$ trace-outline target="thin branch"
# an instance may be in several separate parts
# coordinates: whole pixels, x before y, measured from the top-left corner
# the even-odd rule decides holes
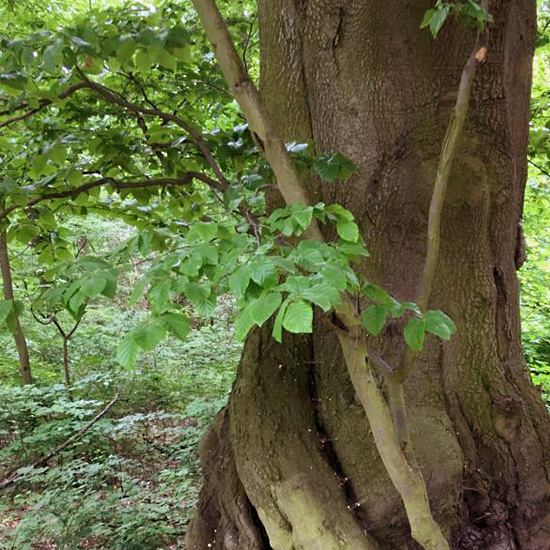
[[[21,115],[6,120],[0,123],[0,128],[4,127],[16,122],[30,117],[36,113],[42,110],[47,106],[53,103],[53,101],[49,99],[41,99],[39,102],[39,106],[31,109]],[[65,99],[79,90],[88,87],[85,82],[79,82],[58,95],[59,100]],[[20,103],[12,109],[5,110],[0,112],[0,116],[6,115],[23,109],[29,107],[29,103]]]
[[[191,137],[205,158],[218,179],[220,188],[227,189],[230,185],[212,154],[205,140],[199,131],[179,117],[170,113],[166,113],[158,109],[141,107],[141,105],[127,101],[108,88],[88,79],[81,70],[77,68],[78,73],[88,88],[93,90],[105,100],[109,102],[120,106],[131,112],[138,113],[148,116],[152,116],[160,118],[166,122],[173,122],[187,132]]]
[[[203,26],[216,54],[220,67],[229,87],[248,121],[250,129],[259,149],[264,153],[275,174],[277,181],[277,185],[287,204],[293,204],[300,203],[306,205],[310,203],[302,181],[287,151],[284,143],[278,134],[264,105],[261,100],[257,89],[251,80],[236,50],[223,19],[215,3],[209,0],[193,0],[194,5],[201,19]],[[312,224],[308,236],[323,240],[317,224]]]
[[[456,100],[442,145],[429,212],[427,239],[427,250],[417,303],[422,311],[427,310],[435,277],[440,249],[441,217],[452,164],[458,148],[459,141],[469,107],[469,101],[473,82],[477,68],[485,61],[487,54],[487,33],[479,31],[473,50],[462,72]],[[399,381],[403,381],[408,375],[419,353],[407,346],[398,370],[397,377]],[[488,0],[483,0],[482,7],[487,12]]]
[[[533,166],[538,169],[541,173],[548,177],[550,177],[550,173],[546,170],[534,162],[530,159],[528,159],[528,162]]]
[[[120,390],[118,390],[112,400],[89,422],[81,429],[68,439],[45,456],[31,464],[31,468],[38,468],[47,464],[49,460],[81,438],[87,431],[105,415],[119,398],[120,394]],[[16,472],[4,480],[0,484],[0,490],[4,489],[9,486],[23,479],[25,475],[17,476]]]
[[[0,221],[12,212],[20,208],[27,208],[43,201],[74,197],[82,193],[94,188],[105,185],[111,185],[118,191],[125,189],[133,189],[160,186],[166,186],[171,185],[175,186],[187,185],[194,179],[200,180],[215,189],[219,190],[219,185],[217,181],[204,174],[196,172],[187,172],[183,178],[161,178],[132,181],[118,181],[113,178],[106,177],[91,181],[81,185],[81,186],[63,191],[48,193],[30,200],[26,205],[12,205],[0,212]]]
[[[243,50],[243,56],[242,54],[243,64],[247,73],[249,72],[247,61],[247,56],[248,50],[252,36],[255,23],[256,23],[257,17],[257,13],[256,13],[253,19],[250,23],[249,29]]]

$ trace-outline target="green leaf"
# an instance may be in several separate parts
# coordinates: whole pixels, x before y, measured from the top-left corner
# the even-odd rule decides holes
[[[164,324],[170,333],[180,340],[184,341],[189,332],[189,323],[188,319],[185,315],[176,313],[165,313],[162,317]]]
[[[231,291],[237,299],[243,298],[245,294],[251,279],[251,270],[249,266],[243,266],[230,276],[229,281],[229,287]]]
[[[212,314],[214,310],[216,302],[216,296],[212,291],[212,287],[207,283],[201,283],[191,282],[184,285],[184,292],[186,296],[196,309],[199,314],[203,316],[207,316]]]
[[[139,346],[132,337],[131,334],[127,334],[121,341],[117,349],[116,357],[120,365],[128,369],[133,369],[139,354]]]
[[[251,279],[260,286],[266,288],[272,287],[278,284],[279,280],[278,272],[272,259],[266,256],[258,256],[250,263]]]
[[[384,305],[391,308],[399,304],[384,290],[384,289],[377,285],[370,283],[363,286],[362,291],[367,298],[381,305]]]
[[[144,289],[146,285],[149,281],[146,277],[142,277],[136,284],[131,294],[129,299],[129,303],[130,307],[132,307],[137,304],[141,297]]]
[[[282,323],[283,327],[288,331],[294,333],[311,333],[313,330],[312,326],[313,318],[313,310],[310,304],[302,300],[291,302],[287,308]]]
[[[308,228],[311,223],[313,216],[313,207],[305,207],[301,205],[293,205],[295,206],[292,217],[300,227],[304,230]],[[295,207],[298,206],[298,208]]]
[[[116,51],[116,55],[121,64],[125,64],[133,55],[136,49],[136,42],[130,37],[121,37],[121,42],[119,46]]]
[[[131,333],[133,340],[138,344],[140,348],[146,351],[150,351],[155,348],[165,335],[166,331],[164,328],[158,325],[149,323],[144,323],[135,328]]]
[[[339,291],[345,290],[347,286],[347,278],[345,272],[341,269],[332,265],[328,265],[321,268],[320,273],[321,277],[333,287]]]
[[[93,276],[84,279],[82,283],[81,290],[86,296],[90,298],[94,298],[100,295],[106,286],[107,280],[102,277],[93,277]]]
[[[448,4],[438,3],[437,9],[431,9],[426,12],[422,22],[421,27],[422,28],[429,26],[431,32],[434,38],[436,37],[446,20],[450,12],[451,6],[452,5]]]
[[[218,230],[218,224],[212,223],[196,222],[191,228],[187,236],[187,240],[190,242],[203,241],[209,241],[216,237]]]
[[[108,275],[106,278],[106,283],[102,291],[101,290],[101,294],[107,298],[111,299],[111,300],[115,298],[117,289],[117,281],[114,275],[110,273],[106,274],[104,271],[104,275]]]
[[[362,320],[364,328],[370,333],[376,336],[380,333],[386,322],[388,312],[386,308],[377,304],[372,304],[365,309],[362,313]]]
[[[425,323],[426,331],[427,331],[445,340],[449,340],[456,331],[456,324],[441,310],[427,311],[423,316]]]
[[[217,265],[219,261],[218,251],[215,245],[209,244],[204,244],[196,247],[193,254],[201,258],[203,264]]]
[[[158,281],[151,282],[151,287],[147,294],[150,303],[153,311],[160,313],[165,310],[170,300],[172,280],[170,279],[165,279]]]
[[[352,213],[339,204],[331,204],[325,208],[325,212],[331,215],[338,221],[353,221],[354,217]]]
[[[356,170],[356,166],[342,154],[337,153],[335,154],[325,154],[318,157],[313,164],[314,171],[325,181],[330,183],[334,183],[338,180],[345,180]]]
[[[429,26],[431,21],[437,10],[432,8],[426,11],[424,15],[423,20],[420,26],[421,29],[426,27]]]
[[[345,221],[338,221],[337,224],[337,231],[339,236],[346,241],[355,242],[359,241],[359,228],[355,222]]]
[[[423,347],[424,340],[426,328],[426,324],[424,320],[418,318],[414,318],[409,321],[405,327],[404,332],[404,337],[406,342],[408,346],[417,351],[421,351]]]
[[[339,290],[325,282],[323,282],[312,286],[303,291],[301,295],[304,299],[313,303],[322,308],[325,312],[331,309],[336,304],[340,303],[341,299]]]
[[[279,307],[282,301],[282,295],[278,292],[270,292],[265,294],[264,294],[252,302],[247,306],[246,311],[251,321],[258,326],[262,326],[273,314]]]
[[[149,55],[146,50],[139,50],[135,56],[135,61],[136,65],[141,73],[149,73],[151,69],[152,61]]]
[[[289,305],[292,302],[287,298],[282,304],[279,310],[275,319],[272,333],[275,340],[280,343],[282,342],[282,334],[283,320]]]
[[[4,323],[12,310],[12,301],[10,300],[5,300],[0,302],[0,324]]]
[[[235,329],[235,337],[237,341],[242,342],[245,338],[250,330],[255,324],[247,310],[241,312],[236,321],[234,331]]]

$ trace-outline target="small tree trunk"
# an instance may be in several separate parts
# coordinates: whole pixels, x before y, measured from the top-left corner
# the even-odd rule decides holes
[[[27,385],[32,383],[32,379],[28,349],[27,345],[21,325],[17,316],[14,314],[14,324],[13,333],[18,353],[19,359],[20,371],[23,385]],[[13,287],[7,242],[7,236],[5,231],[0,232],[0,269],[2,274],[2,278],[4,290],[4,299],[14,301]]]
[[[70,369],[68,346],[69,342],[67,338],[63,338],[63,366],[65,383],[68,389],[71,384]]]

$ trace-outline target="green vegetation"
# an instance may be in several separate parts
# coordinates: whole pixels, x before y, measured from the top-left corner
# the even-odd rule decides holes
[[[233,383],[242,341],[253,326],[261,326],[274,314],[273,337],[281,342],[283,332],[312,333],[314,306],[326,312],[341,304],[344,292],[363,300],[362,325],[369,334],[378,335],[390,319],[405,318],[404,340],[412,350],[421,351],[427,333],[448,341],[457,327],[443,311],[426,311],[413,302],[398,302],[381,288],[358,276],[354,267],[368,254],[352,213],[337,204],[291,205],[266,215],[265,190],[274,187],[274,174],[258,152],[258,137],[249,132],[221,76],[193,12],[177,3],[162,1],[154,7],[133,3],[102,9],[91,3],[28,3],[24,13],[19,5],[0,1],[0,10],[13,14],[13,25],[0,18],[0,231],[6,237],[15,298],[0,301],[0,484],[6,482],[0,498],[0,547],[15,550],[51,548],[124,550],[184,548],[183,537],[200,488],[197,442],[225,401]],[[530,158],[533,163],[525,200],[524,225],[528,260],[521,272],[524,354],[536,383],[550,402],[550,162],[546,143],[549,117],[547,37],[543,33],[536,64]],[[338,152],[318,154],[313,143],[286,145],[299,171],[338,186],[355,172],[355,165]],[[258,73],[257,26],[252,2],[223,2],[224,12],[236,34],[238,51],[253,76]],[[21,386],[21,352],[14,339],[19,321],[31,359],[32,384]],[[91,425],[79,439],[45,463],[31,467],[86,426],[120,392],[106,415]],[[423,22],[436,36],[451,8],[440,1]],[[333,225],[334,241],[325,243],[306,236],[314,223]],[[473,1],[458,14],[483,26],[491,17]],[[28,31],[28,8],[44,8]],[[62,15],[64,28],[54,23]]]

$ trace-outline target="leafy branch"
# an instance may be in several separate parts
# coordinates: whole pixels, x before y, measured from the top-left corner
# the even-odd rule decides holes
[[[188,184],[194,179],[200,180],[215,188],[219,187],[217,182],[208,176],[198,172],[189,172],[182,177],[178,178],[150,178],[152,179],[121,181],[109,177],[97,179],[86,183],[72,189],[47,193],[27,201],[25,205],[14,204],[0,211],[0,221],[6,218],[9,214],[18,209],[31,207],[41,202],[58,199],[71,198],[75,197],[94,188],[109,185],[118,191],[126,189],[133,189],[163,186],[183,186]]]

